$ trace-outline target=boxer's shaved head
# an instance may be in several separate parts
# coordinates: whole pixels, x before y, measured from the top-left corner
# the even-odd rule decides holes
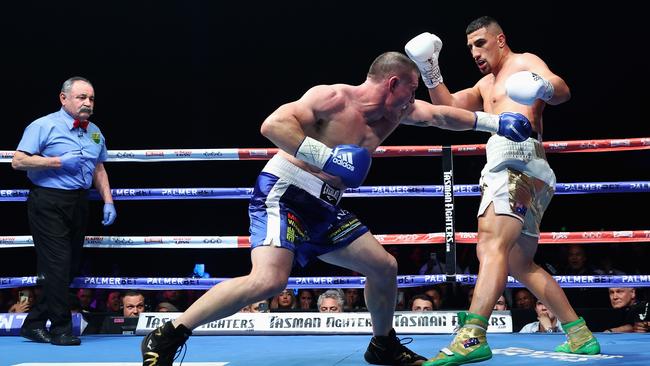
[[[495,35],[498,34],[503,33],[503,30],[495,19],[489,16],[483,16],[476,19],[469,24],[466,29],[466,35],[470,34],[481,28],[486,28],[490,33]]]

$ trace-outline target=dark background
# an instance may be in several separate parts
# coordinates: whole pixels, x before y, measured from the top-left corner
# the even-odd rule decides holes
[[[545,141],[650,137],[647,114],[648,57],[647,18],[640,2],[617,1],[605,6],[558,1],[531,2],[342,1],[228,2],[206,1],[176,1],[46,2],[22,1],[3,4],[0,13],[3,117],[0,150],[15,150],[24,129],[32,120],[59,109],[58,95],[62,81],[77,74],[91,79],[96,91],[96,111],[91,119],[100,126],[110,149],[273,147],[259,132],[260,122],[278,106],[298,98],[315,84],[361,83],[373,58],[388,50],[402,51],[406,41],[425,30],[437,34],[444,42],[440,63],[445,82],[451,91],[472,86],[481,77],[466,48],[465,25],[483,14],[499,19],[513,51],[537,53],[571,88],[573,98],[561,106],[549,106],[545,113]],[[88,235],[248,235],[246,200],[178,200],[174,201],[116,201],[118,219],[112,227],[101,227],[101,204],[94,201]],[[87,271],[106,276],[121,270],[123,275],[187,275],[195,262],[205,262],[213,278],[246,273],[250,267],[247,250],[87,250]],[[112,188],[164,187],[251,187],[264,161],[216,162],[106,163]],[[542,224],[542,231],[632,230],[649,229],[647,217],[648,193],[556,196]],[[344,201],[376,234],[438,232],[443,231],[442,204],[438,198],[349,198]],[[647,151],[579,154],[549,154],[549,160],[560,182],[649,180]],[[365,185],[442,184],[440,158],[376,159]],[[428,145],[486,143],[487,133],[455,132],[402,126],[383,145]],[[35,274],[33,248],[1,250],[0,276],[18,276]],[[28,235],[25,203],[0,203],[0,235]],[[485,157],[460,157],[455,159],[456,184],[476,184]],[[457,198],[457,231],[475,231],[478,198]],[[26,173],[13,171],[9,164],[0,164],[0,189],[28,188]],[[421,85],[418,97],[428,99],[425,88]]]

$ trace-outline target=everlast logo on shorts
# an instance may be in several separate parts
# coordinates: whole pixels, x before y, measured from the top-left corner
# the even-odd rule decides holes
[[[329,203],[334,205],[338,203],[341,197],[342,192],[340,189],[333,187],[326,183],[325,182],[322,186],[320,197],[323,200]]]
[[[352,153],[348,152],[347,152],[334,157],[332,160],[335,164],[339,165],[353,172],[355,169],[353,163],[352,157]]]

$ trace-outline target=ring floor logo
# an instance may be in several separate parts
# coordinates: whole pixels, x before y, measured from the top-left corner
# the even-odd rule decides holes
[[[604,354],[594,355],[579,355],[546,351],[539,351],[531,349],[512,347],[501,349],[493,349],[493,354],[498,355],[521,357],[540,359],[553,359],[561,361],[574,362],[589,362],[590,365],[593,361],[612,359],[623,358],[623,355],[608,355]]]

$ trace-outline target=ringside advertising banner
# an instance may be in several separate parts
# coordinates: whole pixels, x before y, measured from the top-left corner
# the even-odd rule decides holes
[[[28,313],[0,313],[0,336],[18,336],[22,325]],[[72,327],[73,335],[78,336],[82,334],[88,323],[85,321],[80,313],[74,313],[72,316]],[[46,326],[49,330],[50,321],[48,320]]]
[[[281,313],[236,313],[229,317],[208,323],[193,330],[194,335],[236,335],[303,334],[372,334],[372,323],[368,312],[351,313],[283,312]],[[393,325],[398,334],[441,334],[452,333],[457,325],[458,318],[456,312],[441,312],[398,312],[394,314]],[[146,334],[166,322],[177,318],[181,313],[141,313],[135,334]],[[488,332],[493,333],[511,333],[513,328],[512,319],[509,311],[493,312],[490,318]]]

